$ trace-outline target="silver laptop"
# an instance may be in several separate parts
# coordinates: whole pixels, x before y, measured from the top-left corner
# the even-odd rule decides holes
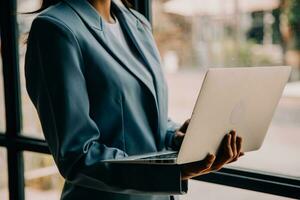
[[[235,128],[238,134],[243,138],[243,144],[242,151],[246,152],[257,150],[261,147],[276,108],[290,74],[291,68],[287,66],[276,66],[274,67],[260,67],[238,68],[210,68],[206,73],[196,102],[192,114],[190,123],[180,149],[178,152],[174,151],[165,151],[139,155],[131,156],[119,159],[109,160],[104,160],[104,162],[117,163],[165,164],[183,164],[198,161],[204,159],[208,153],[217,153],[219,145],[226,133]]]

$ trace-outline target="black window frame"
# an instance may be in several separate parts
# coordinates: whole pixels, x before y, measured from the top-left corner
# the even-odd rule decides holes
[[[0,147],[5,148],[7,153],[8,175],[9,200],[25,200],[24,185],[24,171],[23,152],[28,151],[37,153],[50,154],[47,144],[44,140],[28,137],[21,135],[22,119],[20,80],[19,67],[18,34],[18,27],[16,15],[17,0],[5,0],[0,2],[0,20],[1,42],[1,49],[3,68],[4,89],[5,103],[5,110],[6,128],[5,132],[0,132]],[[219,171],[211,173],[207,175],[195,178],[195,180],[202,181],[260,192],[286,197],[300,199],[300,180],[296,178],[247,170],[229,168],[225,168]],[[135,9],[144,14],[147,19],[152,22],[152,0],[134,0],[133,3]]]

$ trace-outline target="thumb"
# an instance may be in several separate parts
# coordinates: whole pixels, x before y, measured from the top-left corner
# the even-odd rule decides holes
[[[184,133],[185,133],[187,129],[190,122],[190,119],[189,119],[185,121],[183,125],[179,128],[179,131],[183,132]]]
[[[177,150],[179,150],[180,147],[184,138],[185,134],[180,131],[176,131],[173,143],[174,144],[174,148]]]

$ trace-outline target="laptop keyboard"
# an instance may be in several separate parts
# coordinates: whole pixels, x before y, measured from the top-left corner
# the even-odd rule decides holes
[[[152,156],[141,158],[139,159],[172,159],[177,158],[178,153],[177,152],[175,153],[166,154],[160,155]]]

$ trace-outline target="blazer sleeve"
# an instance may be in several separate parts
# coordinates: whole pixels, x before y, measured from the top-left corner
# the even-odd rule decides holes
[[[181,125],[175,122],[171,119],[169,117],[167,124],[167,129],[165,139],[165,145],[167,149],[171,150],[175,150],[177,148],[175,148],[173,143],[175,134],[177,130],[181,127]]]
[[[45,137],[60,173],[67,181],[81,186],[103,191],[122,193],[165,194],[179,194],[186,193],[187,189],[187,182],[181,180],[180,169],[178,165],[170,166],[151,166],[128,164],[110,164],[102,162],[102,160],[119,158],[127,156],[126,152],[119,149],[107,146],[101,142],[101,133],[97,125],[89,115],[89,102],[85,79],[84,68],[84,62],[78,41],[72,31],[62,22],[52,17],[46,16],[38,16],[33,22],[28,39],[28,43],[25,60],[25,68],[26,88],[30,98],[37,110]]]

